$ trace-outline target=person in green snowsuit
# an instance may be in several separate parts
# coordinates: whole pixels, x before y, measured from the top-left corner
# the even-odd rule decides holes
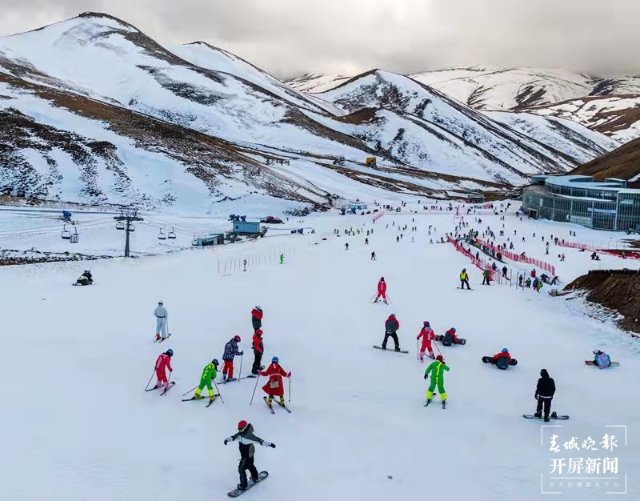
[[[199,399],[203,398],[201,394],[205,386],[207,387],[208,391],[208,395],[211,400],[215,399],[212,382],[217,376],[218,371],[217,368],[219,363],[217,359],[213,359],[211,363],[207,364],[203,370],[199,387],[195,391],[194,399]]]
[[[426,398],[429,403],[432,399],[434,390],[437,384],[439,394],[440,394],[442,402],[446,401],[447,395],[444,386],[444,371],[449,371],[450,369],[444,362],[442,355],[438,355],[435,361],[428,366],[425,372],[424,379],[427,379],[431,374],[431,380],[430,385],[426,393]]]

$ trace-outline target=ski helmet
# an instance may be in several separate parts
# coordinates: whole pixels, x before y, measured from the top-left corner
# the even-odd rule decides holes
[[[502,349],[501,352],[504,353],[508,353],[508,347],[507,349],[506,347]]]
[[[276,356],[275,355],[272,359],[272,363],[279,363],[279,358]]]
[[[254,307],[258,310],[262,311],[262,308],[258,305],[257,305]]]
[[[540,372],[540,376],[543,377],[549,377],[548,371],[546,369],[542,369]]]
[[[264,332],[260,329],[257,329],[255,332],[256,335],[261,336],[263,333]]]
[[[602,351],[597,349],[593,351],[593,354],[598,355],[602,353]]]
[[[247,427],[249,423],[247,421],[243,420],[240,420],[238,424],[238,430],[242,430],[246,428]]]
[[[430,327],[430,325],[429,321],[424,321],[423,324],[424,327]]]
[[[158,303],[159,305],[163,305],[163,300],[159,300]]]
[[[453,327],[450,329],[454,332],[456,332],[456,328],[454,327]]]
[[[173,355],[173,350],[171,349],[169,349],[164,353],[170,357],[174,356]]]
[[[218,359],[214,358],[212,361],[212,363],[214,366],[218,366],[219,364],[219,363]]]
[[[233,339],[237,342],[240,342],[241,341],[241,337],[239,335],[235,335]]]
[[[381,277],[380,280],[383,281],[384,281],[384,277]]]
[[[438,361],[443,362],[444,360],[443,361],[443,357],[441,354],[437,356],[436,359]]]

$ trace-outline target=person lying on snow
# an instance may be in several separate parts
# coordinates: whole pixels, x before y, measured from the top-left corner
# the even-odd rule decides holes
[[[85,270],[82,275],[81,274],[74,285],[83,285],[81,286],[91,285],[93,282],[92,275],[90,271],[89,270]]]

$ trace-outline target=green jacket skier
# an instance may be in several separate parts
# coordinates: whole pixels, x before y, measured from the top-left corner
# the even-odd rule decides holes
[[[198,399],[202,399],[201,393],[205,386],[207,387],[208,391],[208,395],[211,400],[215,400],[215,397],[212,384],[212,380],[215,380],[218,372],[217,367],[219,363],[217,359],[213,359],[211,363],[207,364],[203,370],[199,387],[195,391],[194,398]]]
[[[438,355],[435,361],[428,366],[425,372],[424,379],[427,379],[431,374],[431,380],[430,385],[426,393],[426,398],[429,403],[432,399],[434,390],[437,384],[439,394],[440,394],[442,402],[446,402],[447,395],[444,386],[444,371],[449,371],[450,369],[444,362],[442,355]]]

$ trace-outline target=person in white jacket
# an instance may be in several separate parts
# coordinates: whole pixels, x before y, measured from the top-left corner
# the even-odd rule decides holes
[[[154,311],[154,315],[156,318],[156,341],[166,339],[168,336],[167,321],[168,317],[168,313],[166,309],[163,305],[163,301],[159,300],[157,308]]]

